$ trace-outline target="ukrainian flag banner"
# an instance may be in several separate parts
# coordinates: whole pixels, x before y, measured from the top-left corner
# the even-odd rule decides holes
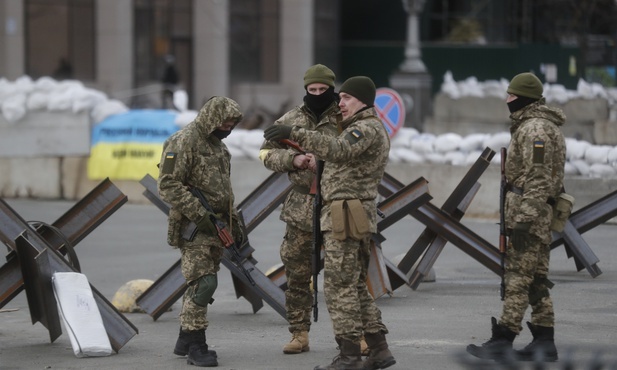
[[[169,110],[132,110],[125,113],[113,115],[95,125],[92,130],[92,144],[90,157],[88,163],[88,178],[92,180],[101,180],[107,178],[114,180],[141,180],[147,173],[157,179],[159,173],[157,166],[160,160],[164,141],[172,134],[178,130],[179,126],[175,123],[176,113]]]

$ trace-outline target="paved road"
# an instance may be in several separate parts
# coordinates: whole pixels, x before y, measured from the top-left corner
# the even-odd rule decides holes
[[[405,286],[377,301],[390,332],[388,340],[398,363],[390,369],[480,369],[482,365],[469,363],[471,359],[462,353],[467,343],[481,343],[490,337],[490,317],[500,313],[499,282],[497,276],[449,243],[435,264],[436,282],[423,284],[415,291]],[[140,331],[115,355],[99,358],[75,358],[68,337],[65,333],[52,344],[46,329],[39,323],[31,325],[25,294],[21,293],[0,311],[0,369],[188,369],[185,359],[171,354],[178,330],[178,302],[155,322],[146,314],[125,314]],[[556,339],[563,361],[571,354],[576,364],[572,369],[591,369],[589,359],[602,350],[602,361],[617,361],[617,225],[603,225],[583,235],[598,257],[603,274],[594,279],[584,270],[576,273],[574,262],[566,257],[563,247],[553,251],[550,277],[556,284],[553,290],[557,318]],[[254,315],[245,299],[236,299],[229,272],[224,267],[219,276],[219,286],[209,316],[208,342],[219,354],[219,368],[233,370],[311,369],[316,365],[328,363],[337,353],[330,322],[322,296],[319,322],[313,324],[311,332],[311,351],[298,355],[283,355],[281,348],[289,338],[285,320],[267,305]],[[126,204],[76,247],[83,272],[97,289],[110,300],[120,286],[133,279],[155,279],[179,258],[179,253],[165,244],[166,218],[158,209],[150,205]],[[278,248],[284,227],[276,211],[248,236],[256,250],[257,267],[264,271],[280,262]],[[418,221],[408,216],[385,232],[384,255],[394,261],[408,249],[424,228]],[[72,206],[72,202],[17,200],[8,199],[8,203],[26,219],[52,222]],[[498,229],[494,220],[464,220],[466,225],[488,240],[496,241]],[[530,340],[530,332],[524,331],[514,344],[520,348]],[[566,360],[546,368],[557,369],[566,368]],[[490,368],[498,368],[490,362]]]

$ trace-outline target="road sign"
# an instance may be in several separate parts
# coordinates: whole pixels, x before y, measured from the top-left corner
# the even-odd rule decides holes
[[[378,88],[376,91],[375,106],[375,110],[382,121],[390,137],[390,138],[394,137],[400,128],[404,125],[405,119],[405,109],[403,101],[400,95],[395,90],[388,88]]]

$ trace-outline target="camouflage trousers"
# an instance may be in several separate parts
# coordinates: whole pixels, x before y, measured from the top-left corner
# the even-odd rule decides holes
[[[287,280],[287,289],[285,292],[285,304],[287,320],[289,324],[289,331],[292,333],[299,331],[309,331],[311,323],[311,312],[313,300],[311,292],[310,280],[312,273],[312,232],[307,232],[293,226],[287,224],[286,231],[280,251],[280,256],[285,268],[285,272]]]
[[[532,324],[547,327],[554,327],[554,313],[552,300],[549,291],[551,283],[547,280],[549,268],[550,252],[550,246],[541,242],[541,238],[531,235],[529,243],[521,250],[514,249],[511,243],[508,244],[505,279],[505,297],[500,320],[500,324],[505,326],[517,334],[522,330],[521,324],[528,306],[532,307],[531,318]]]
[[[381,313],[369,292],[366,283],[367,273],[370,255],[371,240],[369,233],[359,242],[350,238],[341,241],[332,238],[332,232],[328,231],[324,233],[325,258],[324,267],[324,291],[327,307],[332,320],[335,337],[357,343],[359,342],[363,333],[375,333],[382,332],[387,335],[388,331],[382,322]]]
[[[199,330],[208,328],[207,311],[207,306],[203,307],[194,303],[192,299],[195,285],[189,285],[194,281],[205,275],[216,275],[220,268],[220,262],[224,251],[219,239],[217,237],[207,236],[199,231],[192,242],[183,241],[180,246],[181,256],[181,267],[182,273],[189,286],[183,297],[181,311],[179,315],[181,327],[185,330]]]

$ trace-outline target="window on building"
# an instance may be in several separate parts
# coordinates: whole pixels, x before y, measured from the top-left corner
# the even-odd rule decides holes
[[[192,0],[134,0],[134,68],[135,87],[142,87],[157,86],[161,84],[171,85],[172,90],[181,89],[192,92]],[[169,70],[173,70],[176,77],[175,83],[169,84]],[[134,106],[147,106],[152,103],[145,101],[141,102],[133,101]]]
[[[339,59],[340,38],[339,33],[339,12],[340,2],[332,0],[315,0],[314,5],[315,22],[314,31],[314,47],[315,63],[319,63],[329,66],[335,73],[338,71]]]
[[[279,22],[280,14],[279,10],[280,0],[230,0],[230,83],[247,82],[277,82],[279,78]]]
[[[94,32],[95,28],[94,5],[94,0],[25,0],[26,73],[33,78],[38,78],[42,76],[51,76],[58,79],[78,79],[84,81],[95,81],[95,41]]]

